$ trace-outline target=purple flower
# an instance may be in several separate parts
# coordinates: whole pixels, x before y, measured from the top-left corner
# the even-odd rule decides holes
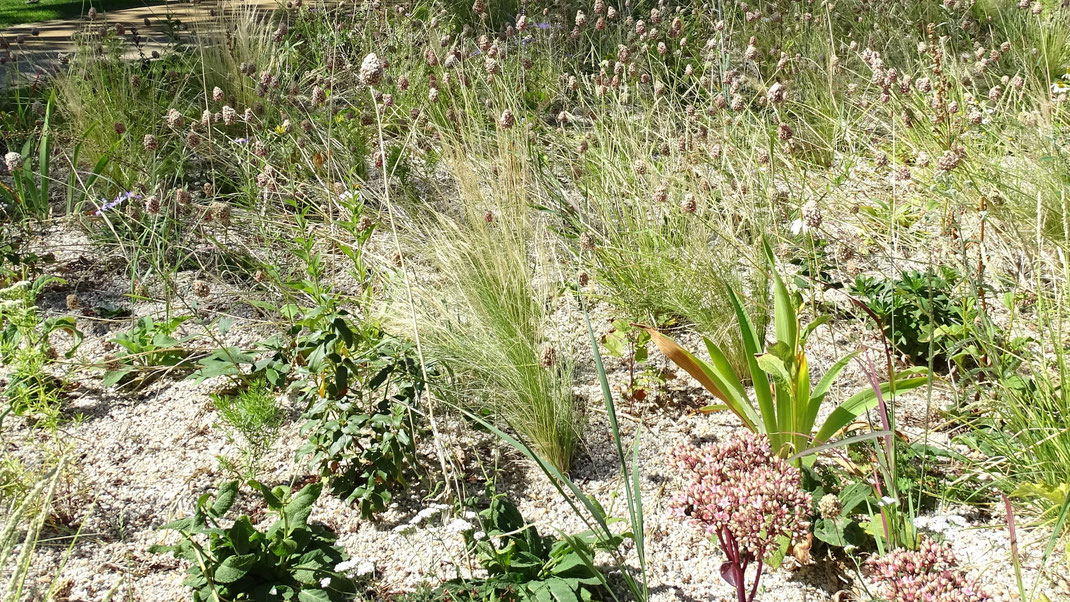
[[[95,212],[95,216],[100,216],[105,212],[110,210],[130,199],[140,199],[142,195],[129,191],[118,194],[116,198],[111,201],[106,201],[103,199],[100,200],[103,202],[99,209]]]
[[[551,24],[548,22],[541,22],[536,24],[537,29],[545,30],[551,28]]]
[[[248,139],[244,137],[239,137],[241,138],[236,138],[231,141],[235,144],[244,144],[248,142]]]

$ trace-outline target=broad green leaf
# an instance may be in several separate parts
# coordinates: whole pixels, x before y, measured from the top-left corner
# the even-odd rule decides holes
[[[767,559],[767,564],[774,569],[779,568],[783,561],[787,553],[791,543],[789,538],[783,535],[778,535],[775,540],[777,547],[773,554]]]
[[[821,325],[827,323],[831,319],[831,315],[825,314],[816,318],[805,327],[804,327],[800,335],[799,347],[804,346],[806,341],[815,329]]]
[[[239,482],[234,480],[223,483],[220,487],[213,505],[208,511],[209,515],[216,518],[223,516],[232,506],[236,498],[239,486]]]
[[[757,364],[776,381],[785,385],[790,384],[790,377],[784,364],[780,359],[769,353],[756,357]]]
[[[671,339],[650,327],[640,325],[639,327],[649,333],[653,342],[666,357],[693,377],[709,392],[723,401],[748,427],[754,430],[757,416],[744,394],[742,385],[729,366],[727,360],[716,346],[708,344],[713,362],[712,364],[702,361]]]
[[[578,589],[575,585],[570,584],[568,580],[556,578],[551,578],[546,582],[554,599],[560,602],[575,602],[578,598]]]
[[[305,525],[311,512],[311,508],[320,495],[322,488],[322,483],[313,483],[305,487],[295,495],[293,499],[289,502],[283,510],[283,514],[287,517],[290,522],[290,528],[292,529],[296,526],[301,526]]]
[[[255,565],[257,558],[257,554],[246,554],[228,557],[216,568],[213,578],[216,582],[223,583],[232,583],[244,577],[251,567]]]
[[[729,287],[728,296],[736,314],[749,371],[751,375],[753,388],[758,405],[758,411],[764,428],[763,433],[777,433],[776,411],[773,394],[769,384],[768,377],[757,364],[756,357],[763,353],[763,341],[754,327],[750,318],[746,313],[739,298],[733,290]],[[751,430],[757,430],[754,426]]]
[[[763,240],[763,246],[774,282],[774,312],[776,335],[778,341],[783,342],[793,348],[798,344],[798,321],[795,311],[793,301],[787,289],[776,268],[776,259],[767,240]]]
[[[116,385],[125,377],[135,372],[135,369],[131,367],[128,367],[110,371],[105,374],[102,380],[102,386],[109,387]]]
[[[330,596],[325,590],[319,589],[301,589],[298,594],[298,600],[301,602],[330,602]]]
[[[825,374],[810,394],[810,398],[806,405],[805,412],[798,418],[798,424],[800,431],[808,434],[812,433],[815,422],[821,406],[829,389],[835,380],[849,362],[861,352],[855,351],[845,356],[835,363]],[[806,394],[805,390],[800,389],[800,395]]]
[[[815,437],[817,443],[825,443],[840,430],[852,422],[860,415],[877,405],[877,398],[875,392],[871,387],[857,393],[837,407],[825,421]],[[897,379],[894,386],[897,393],[907,391],[923,385],[929,381],[929,377],[920,377]],[[880,385],[882,395],[886,395],[892,390],[892,384],[887,382]]]

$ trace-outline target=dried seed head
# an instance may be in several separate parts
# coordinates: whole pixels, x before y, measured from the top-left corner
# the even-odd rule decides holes
[[[208,209],[208,213],[213,221],[220,223],[223,227],[229,227],[231,223],[231,208],[229,204],[221,201],[218,201],[211,203]]]
[[[5,164],[9,173],[11,173],[23,166],[23,158],[21,154],[17,152],[12,151],[5,153],[4,158]]]
[[[540,358],[540,366],[545,369],[548,370],[552,369],[557,363],[557,353],[554,347],[550,345],[548,345],[543,348]]]
[[[144,205],[146,213],[153,215],[159,214],[162,208],[161,202],[158,196],[152,195],[146,198]]]
[[[502,113],[498,122],[499,127],[503,129],[508,129],[512,128],[515,123],[515,118],[513,114],[509,109],[505,109]]]
[[[960,154],[954,150],[946,150],[937,161],[937,168],[942,171],[949,172],[953,170],[959,166],[962,158]]]
[[[158,149],[158,142],[155,136],[151,134],[146,134],[143,139],[143,147],[145,151],[152,152]]]
[[[77,310],[81,307],[81,303],[79,298],[77,294],[71,293],[66,296],[66,306],[69,311],[73,311]]]
[[[222,103],[224,100],[224,91],[218,86],[213,88],[212,94],[212,98],[214,102],[218,103]]]
[[[234,124],[238,121],[238,115],[236,110],[228,105],[224,105],[221,110],[221,118],[225,126],[230,126]]]
[[[382,80],[384,69],[383,64],[375,53],[370,53],[363,59],[359,72],[359,79],[361,83],[367,86],[374,86],[379,84]]]
[[[596,246],[593,237],[589,233],[585,232],[580,235],[579,240],[579,244],[582,249],[588,251],[594,250]]]
[[[771,104],[782,104],[786,98],[786,86],[779,82],[775,82],[769,89],[767,93],[767,101]]]
[[[835,494],[830,493],[823,496],[818,504],[820,516],[826,520],[833,520],[837,519],[841,516],[843,509],[841,502]]]
[[[167,112],[165,119],[167,126],[172,129],[180,129],[183,125],[183,117],[181,113],[174,108],[170,108]]]
[[[211,288],[209,282],[203,279],[199,278],[194,280],[191,289],[194,295],[201,298],[207,298],[211,293]]]
[[[823,217],[817,202],[816,200],[810,200],[803,205],[800,210],[801,216],[804,222],[808,228],[813,229],[820,227],[823,221]]]

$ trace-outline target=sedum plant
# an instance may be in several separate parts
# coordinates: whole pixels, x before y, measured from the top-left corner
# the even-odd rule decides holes
[[[818,425],[818,414],[831,386],[842,370],[859,352],[850,353],[835,363],[813,387],[805,349],[807,337],[829,318],[823,315],[803,328],[797,313],[798,299],[790,294],[775,268],[775,260],[771,249],[766,242],[764,249],[773,276],[774,294],[775,343],[766,347],[764,339],[746,313],[738,295],[729,288],[728,296],[736,314],[753,388],[753,401],[736,375],[724,349],[704,338],[711,361],[700,359],[654,329],[645,327],[654,342],[667,357],[695,378],[741,420],[748,429],[767,436],[774,452],[781,457],[797,456],[827,442],[841,430],[878,403],[877,391],[868,387],[853,395],[837,407]],[[927,376],[916,376],[922,369],[906,371],[879,386],[882,394],[915,388],[927,382]]]
[[[924,540],[917,551],[897,550],[881,556],[873,556],[864,564],[872,580],[881,587],[885,599],[906,602],[984,602],[992,599],[988,593],[960,570],[957,559],[947,543],[938,544],[930,540]]]
[[[788,548],[805,540],[808,533],[808,517],[813,499],[800,487],[801,471],[773,455],[766,437],[753,433],[744,433],[727,443],[703,446],[683,445],[673,450],[671,461],[684,476],[687,485],[673,498],[671,505],[674,515],[686,519],[716,538],[727,559],[720,568],[721,577],[736,589],[738,602],[754,601],[764,565],[778,566]],[[747,570],[754,566],[754,577],[748,589],[746,580]]]
[[[308,485],[291,497],[289,487],[269,488],[252,480],[248,484],[260,492],[269,508],[279,518],[265,531],[256,530],[248,516],[242,515],[228,527],[223,526],[223,518],[237,499],[239,481],[223,483],[215,497],[205,493],[197,501],[194,515],[163,525],[162,529],[177,531],[183,538],[177,544],[154,546],[149,550],[155,553],[170,553],[191,563],[185,585],[191,589],[193,602],[228,600],[324,602],[353,599],[357,587],[352,579],[334,568],[348,559],[343,550],[334,544],[335,536],[324,526],[307,523],[311,508],[321,493],[322,485],[318,483]]]

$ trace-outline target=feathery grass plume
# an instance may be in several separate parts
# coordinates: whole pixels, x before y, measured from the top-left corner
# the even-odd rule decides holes
[[[572,360],[557,349],[548,357],[549,343],[545,329],[552,283],[547,253],[550,243],[545,226],[527,211],[533,185],[516,142],[520,136],[498,128],[496,143],[447,141],[445,161],[461,190],[460,198],[467,199],[461,216],[438,215],[422,226],[422,244],[439,275],[435,286],[423,287],[421,335],[433,356],[449,365],[460,376],[454,395],[474,409],[489,409],[511,426],[539,455],[558,469],[567,470],[580,438],[580,413],[572,396]],[[485,199],[476,167],[483,162],[476,150],[490,152],[501,167],[491,199]],[[493,220],[486,220],[485,204],[494,204]]]

